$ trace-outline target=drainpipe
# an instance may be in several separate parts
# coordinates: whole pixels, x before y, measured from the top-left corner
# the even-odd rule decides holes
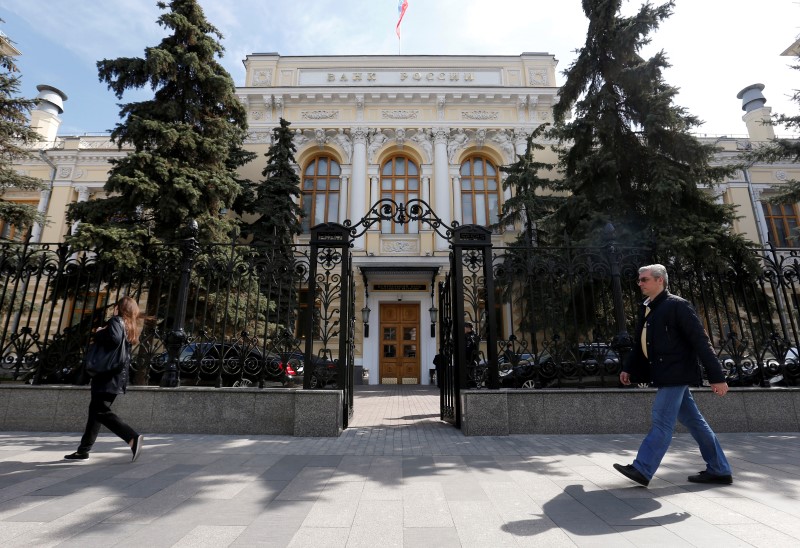
[[[40,150],[39,153],[41,159],[48,164],[51,170],[51,175],[49,184],[47,189],[41,191],[40,201],[37,209],[39,213],[46,213],[49,206],[49,202],[52,192],[57,171],[56,167],[50,159],[48,158],[45,150]],[[35,223],[31,233],[31,241],[34,243],[40,243],[44,225],[43,224]]]
[[[762,246],[766,246],[769,240],[765,231],[766,225],[763,208],[758,200],[750,178],[748,169],[744,168],[742,171],[746,182],[752,206],[756,221],[757,229],[757,235]]]

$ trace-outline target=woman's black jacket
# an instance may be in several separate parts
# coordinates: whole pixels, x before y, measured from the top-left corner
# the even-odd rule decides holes
[[[123,319],[119,316],[114,316],[105,323],[105,328],[97,331],[94,335],[94,344],[101,345],[110,350],[116,348],[119,344],[124,342],[128,351],[127,353],[130,357],[131,345],[127,340],[124,323]],[[117,374],[97,375],[91,379],[91,393],[125,394],[129,378],[128,364],[125,364]]]
[[[702,324],[690,302],[665,290],[649,303],[650,313],[645,319],[645,306],[641,305],[639,314],[633,348],[622,370],[631,374],[631,380],[636,383],[652,381],[655,386],[702,385],[701,362],[710,383],[725,383],[725,375]],[[644,356],[641,344],[641,336],[645,320],[647,324],[646,342],[648,351],[648,358]]]

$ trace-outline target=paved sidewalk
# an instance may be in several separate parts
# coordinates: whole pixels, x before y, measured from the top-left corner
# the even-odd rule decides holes
[[[149,435],[139,461],[130,464],[130,452],[120,440],[108,434],[101,436],[89,461],[67,462],[60,457],[76,448],[78,434],[0,433],[0,546],[129,546],[153,548],[164,546],[371,546],[727,546],[800,546],[800,433],[719,435],[736,474],[733,486],[709,487],[687,483],[686,478],[704,467],[689,435],[678,435],[649,490],[635,485],[611,469],[614,462],[631,462],[641,435],[465,437],[457,430],[438,421],[438,394],[427,387],[369,387],[359,388],[353,425],[338,439],[297,438],[269,436]]]

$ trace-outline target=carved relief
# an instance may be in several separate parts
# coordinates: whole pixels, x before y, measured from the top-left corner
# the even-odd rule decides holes
[[[328,142],[328,138],[324,129],[318,128],[314,130],[315,139],[319,147],[321,148]]]
[[[542,69],[529,69],[529,86],[544,86],[548,85],[547,71]]]
[[[356,120],[361,121],[364,119],[364,109],[365,105],[364,100],[364,95],[355,95],[356,113]]]
[[[419,114],[419,110],[384,110],[380,113],[383,119],[414,119],[418,118]]]
[[[514,157],[514,145],[508,131],[506,130],[498,130],[492,138],[492,141],[498,144],[499,148],[503,151],[505,161],[512,161]]]
[[[375,163],[377,151],[381,148],[388,138],[380,129],[374,129],[369,133],[368,138],[369,142],[368,149],[368,163]]]
[[[314,111],[301,111],[301,117],[305,119],[333,119],[339,117],[339,110],[316,110]]]
[[[83,169],[77,168],[75,171],[73,179],[78,179],[82,178],[85,174],[85,172]]]
[[[265,121],[271,122],[273,118],[273,108],[274,100],[272,95],[263,95],[262,97],[265,107]]]
[[[478,147],[482,147],[484,145],[486,136],[486,129],[482,128],[476,132],[475,137],[476,143]]]
[[[425,162],[430,164],[433,160],[433,149],[431,141],[431,136],[427,130],[421,129],[416,132],[414,136],[410,137],[412,141],[419,145],[420,148],[425,152],[426,156]]]
[[[72,172],[72,168],[70,167],[60,167],[58,170],[58,178],[65,179],[63,178],[68,178],[71,176]]]
[[[351,130],[350,134],[354,144],[366,144],[368,137],[368,130],[363,127],[356,127]]]
[[[292,139],[292,141],[296,149],[299,150],[301,146],[303,146],[311,140],[302,132],[302,130],[297,129]]]
[[[272,77],[272,70],[258,70],[254,72],[253,81],[253,86],[267,86],[271,85]]]
[[[462,119],[482,120],[497,119],[499,115],[499,111],[488,111],[483,110],[479,111],[462,111]]]
[[[283,97],[281,96],[275,96],[274,99],[274,103],[278,118],[284,117],[283,116],[283,112],[284,104]]]
[[[343,129],[340,129],[338,133],[333,137],[334,141],[341,147],[344,153],[345,157],[345,163],[350,163],[352,154],[353,147],[351,139],[344,131]]]
[[[404,146],[405,136],[405,129],[401,128],[399,128],[395,130],[395,141],[397,145],[397,146],[402,147]]]
[[[244,143],[251,144],[262,144],[264,143],[271,144],[271,132],[249,132],[247,137]]]
[[[415,254],[419,252],[419,240],[415,238],[413,239],[405,239],[401,240],[389,239],[381,239],[381,252],[384,254]]]
[[[779,170],[775,172],[775,178],[780,181],[784,181],[787,179],[787,175],[785,171],[781,170]]]
[[[437,116],[439,120],[444,120],[445,115],[445,111],[446,95],[437,95]]]
[[[257,110],[250,112],[250,117],[254,120],[260,120],[262,119],[264,115],[263,111]]]
[[[447,146],[448,158],[450,163],[454,163],[457,152],[465,147],[468,140],[468,137],[462,129],[458,129],[450,138]]]
[[[434,143],[439,144],[447,144],[449,137],[449,130],[446,128],[434,128],[433,133]]]

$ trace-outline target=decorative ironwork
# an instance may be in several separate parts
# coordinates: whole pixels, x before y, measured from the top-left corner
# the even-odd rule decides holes
[[[421,199],[412,199],[404,203],[399,203],[391,199],[385,198],[375,203],[361,220],[354,224],[349,220],[344,221],[343,226],[349,230],[352,241],[360,237],[373,226],[382,222],[387,221],[402,225],[414,222],[421,222],[429,227],[445,239],[450,240],[452,236],[452,231],[460,225],[455,220],[448,226],[442,219],[438,217],[429,205]]]

